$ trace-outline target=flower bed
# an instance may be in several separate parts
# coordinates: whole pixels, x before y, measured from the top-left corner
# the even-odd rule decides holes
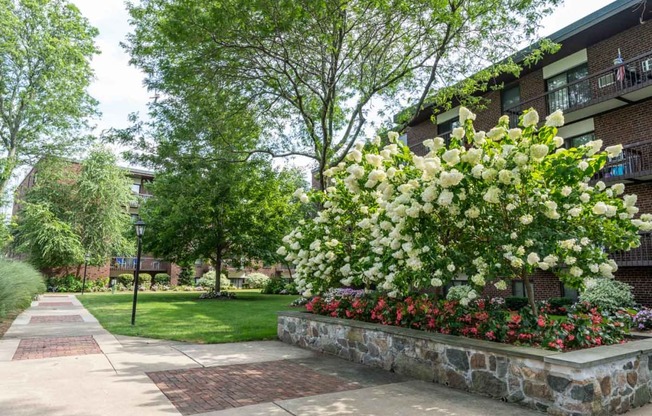
[[[590,350],[563,352],[524,347],[419,330],[299,312],[279,312],[277,332],[280,339],[284,342],[408,376],[519,404],[555,415],[601,415],[627,412],[632,408],[646,405],[651,400],[652,339],[634,341],[623,344],[597,347]]]
[[[454,300],[436,300],[427,294],[418,294],[401,299],[391,298],[382,294],[364,294],[359,291],[352,291],[313,297],[306,307],[309,312],[328,316],[403,327],[504,343],[540,347],[553,350],[566,351],[625,342],[631,320],[626,312],[607,313],[583,303],[570,307],[566,317],[553,317],[544,313],[534,315],[529,308],[523,308],[516,312],[511,312],[506,309],[501,299],[477,299],[464,306]]]

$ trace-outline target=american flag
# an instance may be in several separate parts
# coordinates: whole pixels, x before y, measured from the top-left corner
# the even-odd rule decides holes
[[[625,69],[624,65],[622,65],[624,62],[623,57],[622,59],[620,48],[618,51],[618,57],[614,60],[614,64],[617,65],[621,65],[617,68],[616,75],[616,80],[619,82],[623,82],[625,78]]]

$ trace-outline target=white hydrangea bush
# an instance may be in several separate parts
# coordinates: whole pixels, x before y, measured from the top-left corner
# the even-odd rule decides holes
[[[593,276],[612,277],[618,266],[607,257],[609,251],[630,249],[640,245],[638,232],[652,229],[651,215],[645,214],[637,218],[636,195],[625,195],[622,183],[608,187],[602,182],[592,183],[591,179],[610,158],[620,155],[623,146],[611,146],[602,151],[602,142],[597,140],[577,148],[565,149],[563,138],[557,137],[557,127],[563,125],[563,113],[552,113],[540,129],[537,111],[529,110],[521,117],[521,128],[509,128],[507,116],[503,116],[496,127],[487,132],[474,130],[475,115],[465,108],[460,109],[461,127],[454,129],[449,144],[441,136],[423,142],[429,151],[425,156],[417,156],[397,140],[398,134],[389,133],[390,144],[382,147],[378,137],[365,145],[358,144],[339,165],[324,172],[330,179],[328,189],[305,194],[299,189],[296,196],[304,202],[319,202],[323,208],[313,220],[303,222],[285,238],[278,253],[296,265],[298,286],[305,296],[339,286],[377,287],[392,296],[405,295],[414,290],[442,286],[453,279],[466,278],[478,292],[488,283],[504,290],[507,279],[524,278],[539,269],[552,271],[566,284],[581,288],[585,278]]]

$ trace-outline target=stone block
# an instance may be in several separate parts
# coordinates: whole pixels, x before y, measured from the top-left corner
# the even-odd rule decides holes
[[[648,386],[644,385],[635,390],[634,397],[632,404],[635,407],[639,407],[644,405],[650,402],[651,398],[650,390]]]
[[[421,380],[428,381],[433,381],[434,377],[434,373],[432,367],[429,363],[407,356],[404,354],[400,354],[394,361],[392,369],[398,374],[404,375]]]
[[[553,401],[553,394],[549,387],[545,384],[529,380],[523,380],[523,390],[525,395],[532,398],[540,399],[549,401]]]
[[[563,393],[571,382],[572,381],[564,377],[560,377],[552,375],[547,375],[547,383],[550,388],[554,391],[561,393]]]
[[[606,397],[611,395],[612,388],[611,387],[611,377],[607,376],[600,381],[600,385],[602,393],[602,395]]]
[[[467,371],[469,368],[469,363],[468,356],[466,351],[455,349],[450,348],[446,350],[446,357],[449,363],[455,368],[462,371]]]
[[[496,398],[503,398],[507,396],[507,387],[506,382],[495,377],[492,373],[484,371],[474,371],[472,374],[472,384],[473,390]]]
[[[628,384],[632,387],[635,387],[637,383],[638,379],[638,373],[634,371],[629,371],[626,376]]]
[[[581,402],[585,403],[593,401],[595,396],[594,385],[592,384],[587,384],[585,385],[577,385],[573,386],[570,393],[572,398]]]
[[[292,320],[288,320],[286,324],[286,329],[287,327],[288,332],[293,333],[297,332],[296,331],[296,323]]]
[[[529,367],[521,367],[521,372],[524,378],[527,379],[543,382],[545,381],[545,375],[543,371],[536,370]]]
[[[464,377],[455,371],[450,369],[446,371],[446,384],[453,388],[467,390],[468,388],[467,383],[465,377]]]
[[[348,333],[346,337],[348,341],[353,342],[363,343],[363,330],[359,328],[351,328],[348,332]]]
[[[486,359],[484,354],[478,353],[473,353],[471,357],[471,361],[470,361],[472,370],[473,369],[485,369],[486,367]]]

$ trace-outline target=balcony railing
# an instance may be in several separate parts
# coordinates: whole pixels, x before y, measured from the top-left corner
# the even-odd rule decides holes
[[[647,181],[652,180],[652,140],[640,142],[624,146],[622,154],[616,158],[609,160],[603,169],[593,178],[595,181],[600,180],[607,182],[615,182],[627,180],[638,181]]]
[[[130,207],[134,208],[138,208],[141,200],[146,200],[153,196],[150,194],[143,194],[137,193],[139,194],[134,193],[133,195],[138,197],[140,199],[136,199],[130,202]]]
[[[543,94],[523,102],[506,110],[510,118],[510,124],[516,125],[520,114],[526,109],[533,108],[537,110],[540,115],[547,115],[558,109],[568,113],[611,99],[619,97],[652,84],[652,50],[644,54],[585,77],[566,84]]]
[[[610,257],[620,266],[624,267],[647,266],[652,266],[652,233],[645,233],[640,235],[641,239],[641,245],[637,248],[627,251],[621,251],[612,253]]]
[[[169,263],[152,257],[141,257],[140,268],[143,271],[166,271],[169,267]],[[130,271],[135,270],[136,261],[136,257],[114,257],[111,259],[110,268],[113,270],[121,270]]]

